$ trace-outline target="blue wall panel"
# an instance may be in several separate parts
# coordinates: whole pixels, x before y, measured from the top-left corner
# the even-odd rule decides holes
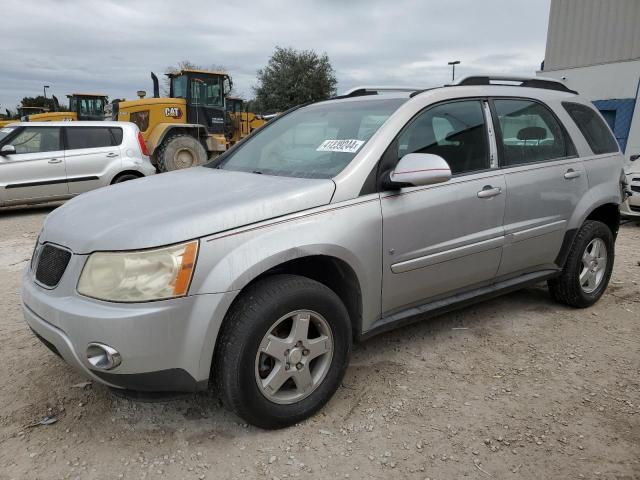
[[[633,97],[628,99],[617,99],[597,100],[593,102],[597,109],[601,111],[609,124],[614,123],[612,130],[622,150],[624,153],[629,134],[636,101]]]

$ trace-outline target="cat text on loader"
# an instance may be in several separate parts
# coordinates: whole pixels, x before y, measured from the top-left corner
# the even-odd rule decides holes
[[[41,113],[30,114],[22,117],[22,121],[38,122],[57,121],[101,121],[105,119],[104,115],[105,108],[108,103],[108,96],[103,94],[93,93],[75,93],[67,96],[69,100],[69,111],[60,111],[57,98],[53,96],[53,111],[49,111]]]
[[[154,86],[154,98],[141,98],[137,100],[116,102],[112,102],[112,119],[136,123],[141,131],[152,161],[160,172],[175,170],[203,164],[210,156],[222,153],[228,148],[229,142],[225,135],[225,94],[231,89],[231,80],[227,73],[221,72],[187,69],[174,73],[168,74],[170,81],[169,97],[159,98],[159,86],[157,76],[151,74]]]

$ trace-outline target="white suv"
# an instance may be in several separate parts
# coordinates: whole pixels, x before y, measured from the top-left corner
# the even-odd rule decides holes
[[[626,169],[627,183],[632,194],[621,206],[621,214],[625,217],[632,220],[640,221],[640,154],[634,154],[629,156],[630,163]]]
[[[137,126],[133,123],[117,122],[35,122],[12,124],[0,129],[0,206],[37,203],[67,199],[84,192],[104,186],[154,174],[156,170],[150,162],[146,146]]]

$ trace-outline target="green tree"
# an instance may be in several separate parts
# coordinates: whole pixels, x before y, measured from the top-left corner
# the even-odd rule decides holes
[[[21,106],[30,107],[42,107],[51,108],[54,101],[50,98],[46,98],[41,95],[34,97],[24,97],[21,102]]]
[[[312,50],[298,51],[292,48],[284,48],[277,46],[274,53],[269,60],[267,66],[257,72],[257,84],[254,88],[255,96],[255,104],[260,107],[263,113],[273,113],[285,110],[299,104],[327,99],[335,95],[337,83],[334,70],[326,53],[320,55]]]

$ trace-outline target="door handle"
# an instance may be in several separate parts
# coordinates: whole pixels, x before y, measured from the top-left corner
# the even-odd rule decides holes
[[[572,169],[570,169],[564,174],[564,178],[567,179],[572,179],[577,178],[581,176],[581,173]]]
[[[60,159],[54,158],[49,160],[48,159],[48,163],[53,164],[61,163],[63,161]]]
[[[488,186],[483,187],[483,189],[477,193],[477,197],[482,199],[486,198],[490,198],[499,195],[502,191],[500,187],[493,187],[490,185],[486,185]]]
[[[106,154],[107,159],[108,158],[113,158],[118,156],[118,154],[113,152]]]

